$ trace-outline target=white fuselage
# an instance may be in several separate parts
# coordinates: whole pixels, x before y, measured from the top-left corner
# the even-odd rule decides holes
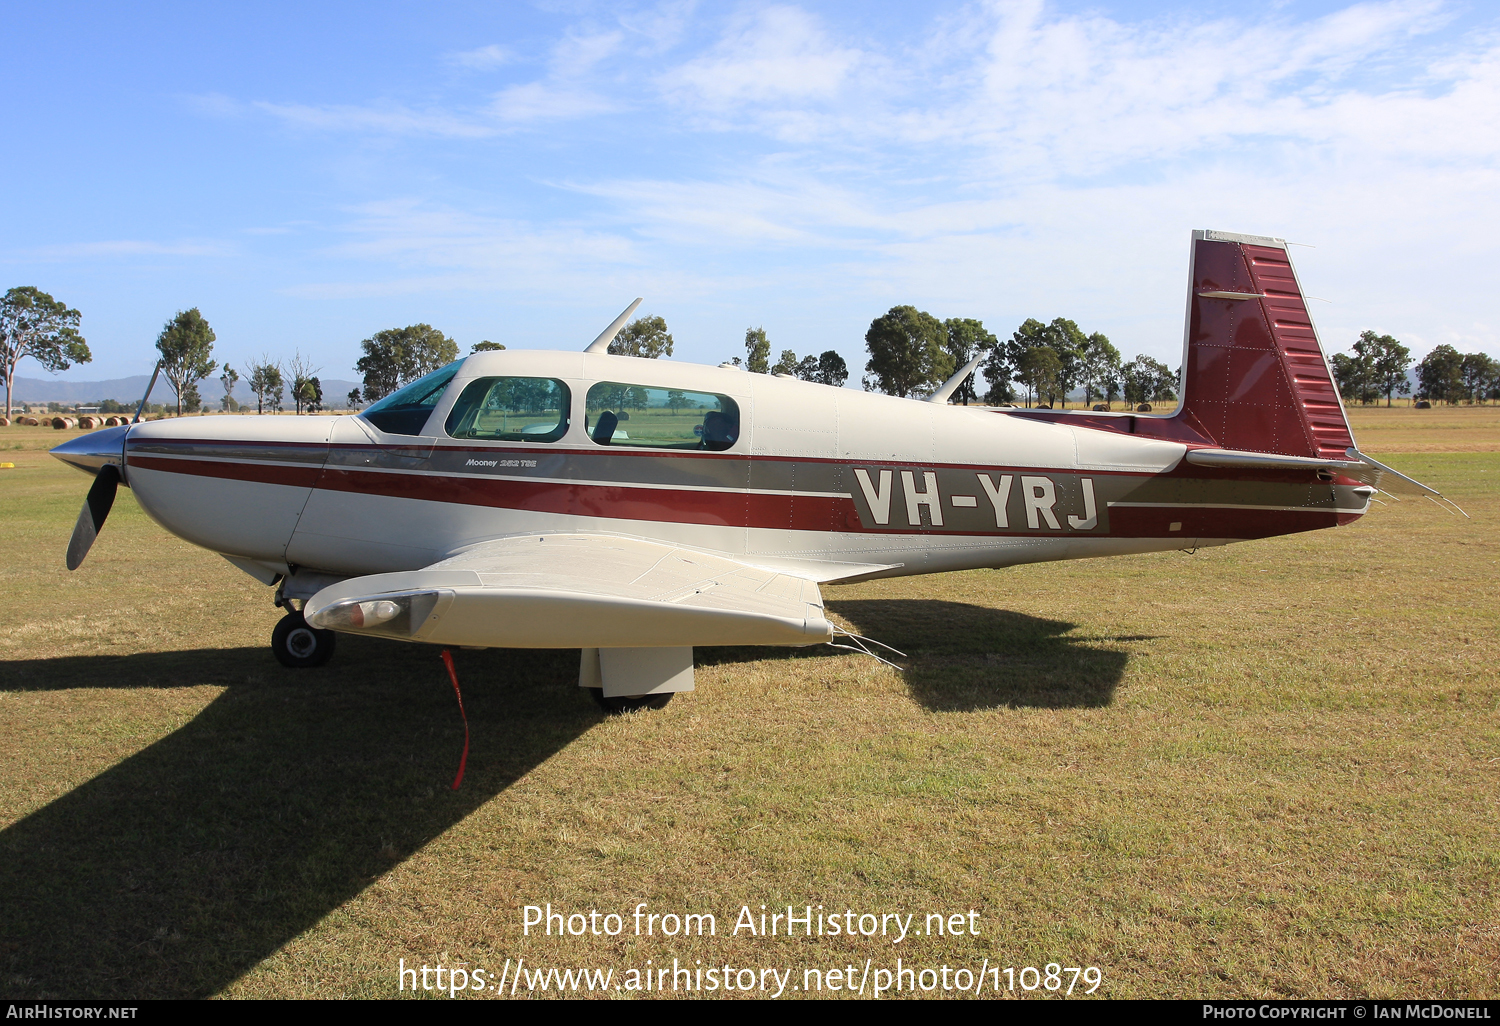
[[[147,512],[172,533],[272,575],[301,568],[339,577],[417,569],[489,540],[521,534],[607,533],[688,546],[820,580],[922,573],[1189,547],[1331,525],[1364,511],[1365,503],[1333,486],[1311,494],[1306,482],[1193,470],[1182,463],[1186,446],[1178,442],[862,392],[730,369],[584,353],[506,351],[467,357],[418,435],[384,433],[363,417],[192,417],[136,425],[126,439],[126,480]],[[722,451],[601,445],[589,436],[585,395],[599,381],[729,396],[740,410],[739,437]],[[497,375],[560,380],[572,396],[566,431],[554,441],[454,439],[443,431],[448,412],[468,382]]]

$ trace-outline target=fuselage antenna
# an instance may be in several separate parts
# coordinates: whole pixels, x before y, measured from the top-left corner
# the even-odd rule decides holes
[[[600,353],[607,352],[608,347],[630,316],[642,302],[643,298],[637,298],[602,332],[585,349],[585,353]]]
[[[132,423],[139,423],[147,402],[157,380],[162,367],[162,362],[158,361],[152,375]]]
[[[959,371],[928,397],[927,402],[939,404],[946,404],[951,396],[976,369],[988,354],[982,353],[973,358]]]

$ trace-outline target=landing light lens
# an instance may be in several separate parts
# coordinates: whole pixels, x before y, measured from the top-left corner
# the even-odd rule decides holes
[[[342,603],[321,611],[314,616],[314,626],[323,629],[342,630],[370,628],[394,619],[403,611],[402,606],[392,600],[370,600]]]
[[[372,602],[362,602],[355,607],[362,616],[362,623],[357,622],[357,626],[372,625],[387,621],[399,614],[401,608],[395,603],[388,600],[383,600]]]

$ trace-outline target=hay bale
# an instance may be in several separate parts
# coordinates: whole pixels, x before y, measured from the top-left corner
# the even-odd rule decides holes
[[[8,417],[0,416],[0,427],[6,427],[10,426],[11,422]]]
[[[39,422],[37,418],[28,415],[20,418],[19,423],[25,426],[39,426]]]
[[[1095,404],[1091,407],[1093,412],[1108,412],[1110,407],[1106,404]]]
[[[71,417],[58,416],[51,419],[51,426],[57,430],[62,430],[74,428],[77,422]]]
[[[1142,403],[1137,408],[1137,412],[1148,413],[1152,411],[1152,406],[1148,403]]]
[[[89,415],[85,415],[78,418],[77,425],[84,430],[93,430],[97,425],[94,417]]]

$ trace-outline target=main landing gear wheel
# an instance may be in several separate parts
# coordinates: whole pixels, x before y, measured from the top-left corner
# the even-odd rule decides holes
[[[334,652],[336,641],[335,632],[313,628],[307,625],[302,613],[298,611],[290,611],[277,623],[272,636],[272,649],[275,656],[282,665],[291,668],[307,668],[320,666],[328,662]]]
[[[642,709],[662,709],[669,703],[675,692],[648,695],[604,697],[603,688],[590,688],[589,690],[595,701],[607,714],[616,715]]]

